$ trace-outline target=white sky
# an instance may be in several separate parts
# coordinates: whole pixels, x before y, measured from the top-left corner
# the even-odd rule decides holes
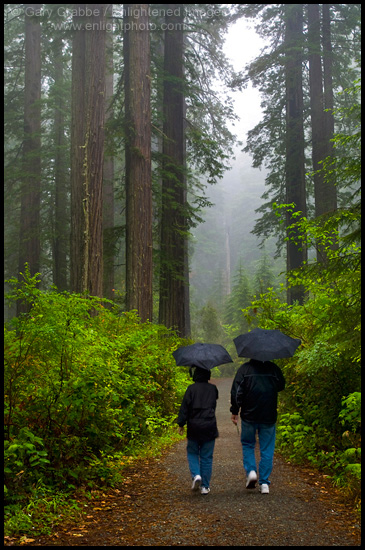
[[[230,60],[235,70],[242,70],[246,64],[258,56],[264,44],[263,40],[257,34],[254,29],[249,27],[249,23],[243,19],[239,19],[228,31],[223,49],[225,53]],[[236,113],[240,116],[241,120],[235,124],[234,130],[239,136],[241,140],[245,142],[245,136],[248,130],[252,129],[258,122],[261,118],[260,98],[258,90],[253,88],[250,83],[248,87],[241,92],[234,92],[232,96],[234,100]]]

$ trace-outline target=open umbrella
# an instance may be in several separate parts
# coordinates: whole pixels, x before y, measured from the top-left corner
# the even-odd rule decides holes
[[[217,344],[201,343],[197,343],[190,345],[181,347],[174,351],[173,354],[177,365],[186,366],[190,366],[194,365],[209,370],[219,365],[226,363],[233,362],[233,360],[223,346]]]
[[[261,361],[267,361],[292,356],[302,341],[299,339],[290,337],[286,335],[279,330],[275,330],[256,328],[249,332],[238,336],[233,340],[235,344],[238,356],[254,359]]]

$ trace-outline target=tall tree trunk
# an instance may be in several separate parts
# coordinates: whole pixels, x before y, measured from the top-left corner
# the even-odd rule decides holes
[[[312,136],[312,159],[314,175],[315,217],[332,212],[336,206],[336,189],[332,182],[327,180],[321,170],[322,163],[331,150],[329,146],[330,140],[333,136],[333,129],[331,125],[332,113],[325,113],[326,108],[323,92],[323,85],[321,43],[320,6],[316,4],[308,4],[308,36],[309,58],[309,72]],[[333,100],[331,103],[331,79],[328,74],[328,64],[331,60],[327,58],[326,83],[327,104],[331,104],[333,109]],[[317,261],[326,262],[326,246],[317,244]],[[324,40],[328,49],[329,44]]]
[[[103,197],[103,258],[104,262],[103,289],[103,297],[113,300],[114,278],[114,253],[115,249],[114,228],[114,158],[109,151],[104,160]],[[112,99],[113,95],[113,32],[108,32],[106,36],[106,92],[105,96],[106,118],[106,122],[113,119]],[[112,3],[108,9],[110,17],[114,8]]]
[[[323,61],[324,89],[325,126],[326,130],[326,143],[327,147],[326,156],[333,156],[333,151],[334,149],[332,140],[334,133],[334,118],[333,111],[334,105],[332,75],[333,72],[332,67],[332,60],[333,56],[332,49],[330,16],[330,4],[322,4],[322,25]],[[333,184],[333,189],[331,195],[331,199],[333,202],[334,208],[337,208],[336,188]]]
[[[86,100],[87,109],[85,173],[85,198],[88,202],[88,232],[89,236],[88,261],[88,270],[85,276],[85,287],[91,295],[103,297],[103,228],[102,224],[103,192],[104,137],[105,103],[105,45],[106,41],[104,4],[90,4],[89,6],[93,12],[91,22],[95,30],[86,33]]]
[[[326,139],[326,146],[325,157],[329,156],[334,157],[334,146],[332,140],[334,136],[334,118],[333,111],[334,107],[332,73],[332,60],[333,56],[332,49],[331,29],[330,16],[330,4],[322,4],[322,21],[323,65],[324,87],[324,116]],[[335,172],[333,169],[324,182],[324,190],[323,194],[325,198],[322,209],[318,209],[318,215],[334,212],[337,208],[337,190],[335,178]],[[335,240],[330,246],[333,249],[338,247]]]
[[[124,60],[125,82],[126,140],[126,310],[136,309],[142,321],[152,320],[153,297],[152,289],[152,199],[151,164],[151,127],[150,84],[150,42],[148,8],[148,4],[125,4],[126,15],[124,26]]]
[[[167,4],[166,8],[173,14],[166,18],[167,29],[165,34],[163,111],[163,169],[161,223],[160,289],[159,322],[177,330],[181,336],[187,336],[187,308],[186,291],[188,287],[187,270],[187,222],[184,210],[186,203],[185,154],[185,143],[184,120],[185,104],[183,88],[183,5],[177,4]]]
[[[287,4],[285,8],[285,19],[286,27],[285,40],[286,62],[286,199],[287,203],[294,203],[294,210],[302,212],[306,217],[306,199],[304,157],[303,103],[302,78],[303,17],[303,5],[293,5]],[[300,233],[288,234],[287,249],[287,271],[300,268],[307,259],[307,250],[300,238]],[[288,288],[287,298],[289,305],[298,300],[301,304],[304,299],[304,289],[300,286]],[[287,226],[292,223],[291,215],[287,215]]]
[[[323,190],[323,174],[318,172],[325,157],[326,147],[325,138],[324,109],[322,69],[321,58],[320,19],[319,4],[308,4],[308,38],[309,60],[309,76],[310,94],[311,116],[312,138],[312,163],[314,172],[314,188],[316,217],[318,211],[321,207],[322,194]]]
[[[84,27],[74,31],[72,47],[72,77],[71,100],[71,231],[70,254],[70,288],[72,292],[82,293],[85,289],[83,285],[85,265],[84,266],[86,223],[83,206],[84,189],[82,184],[85,158],[85,135],[86,117],[85,90],[86,32],[84,28],[86,22],[84,17],[75,14],[72,19],[76,29]],[[86,8],[86,4],[78,4],[77,8],[79,13]]]
[[[40,103],[41,95],[41,30],[39,17],[25,16],[25,77],[23,166],[24,179],[22,184],[20,226],[19,259],[19,271],[23,273],[25,262],[29,264],[30,275],[34,275],[40,268],[40,201],[41,179],[41,107]],[[25,14],[41,9],[40,4],[26,5]],[[17,314],[25,310],[24,305],[17,303]]]
[[[87,292],[91,295],[102,297],[103,283],[103,245],[102,222],[102,200],[104,144],[105,88],[105,31],[104,8],[102,4],[87,5],[91,14],[89,21],[92,30],[76,31],[77,43],[74,42],[75,66],[73,62],[72,155],[76,155],[71,166],[75,169],[72,178],[73,203],[72,230],[72,244],[74,248],[71,255],[73,261],[71,265],[72,273],[73,290],[79,292]],[[75,256],[75,250],[79,250],[81,255]],[[74,74],[77,69],[81,72]],[[82,120],[78,117],[82,113]],[[80,107],[81,102],[84,108]]]
[[[225,242],[224,246],[225,250],[225,256],[224,279],[224,284],[225,288],[224,293],[225,296],[229,296],[231,293],[231,259],[230,242],[229,227],[225,221],[223,225],[225,234]]]
[[[56,38],[54,42],[55,89],[55,96],[56,102],[54,118],[55,150],[54,172],[55,182],[55,223],[53,243],[53,281],[59,291],[67,290],[68,286],[67,279],[67,259],[69,248],[69,244],[67,194],[67,183],[68,177],[66,168],[65,151],[65,140],[64,113],[65,107],[62,89],[63,87],[63,71],[62,42],[62,38]]]

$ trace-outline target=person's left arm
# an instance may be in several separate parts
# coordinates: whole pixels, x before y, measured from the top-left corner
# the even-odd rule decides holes
[[[278,381],[277,386],[277,391],[279,392],[285,389],[285,379],[283,374],[280,368],[276,364],[276,373]]]
[[[231,419],[234,424],[237,424],[238,422],[240,406],[238,405],[236,400],[237,390],[241,381],[241,374],[238,370],[233,381],[231,389],[231,404],[230,411],[232,414]]]
[[[189,412],[190,394],[189,387],[188,387],[183,398],[180,408],[178,416],[176,420],[176,421],[179,426],[179,431],[180,435],[182,435],[184,430],[183,429],[184,426],[187,422],[189,416]]]

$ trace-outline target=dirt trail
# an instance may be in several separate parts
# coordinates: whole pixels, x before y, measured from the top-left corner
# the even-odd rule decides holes
[[[190,490],[190,480],[186,457],[186,440],[177,444],[158,460],[149,460],[131,468],[123,485],[117,490],[111,490],[100,503],[89,504],[87,517],[79,525],[60,525],[52,536],[42,536],[22,545],[35,546],[201,546],[360,546],[360,528],[357,518],[339,501],[338,494],[329,486],[324,477],[291,465],[279,457],[275,457],[269,495],[261,495],[257,489],[245,490],[240,439],[236,427],[230,422],[229,403],[230,379],[215,380],[220,393],[217,410],[217,417],[220,436],[216,441],[210,494],[204,496]]]

